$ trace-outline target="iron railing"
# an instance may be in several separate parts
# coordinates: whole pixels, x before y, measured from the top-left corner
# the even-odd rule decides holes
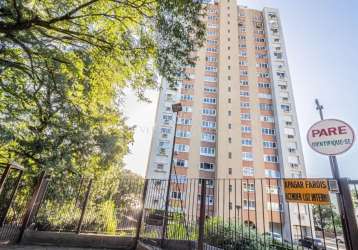
[[[55,178],[42,174],[37,182],[21,176],[16,189],[18,173],[13,169],[13,174],[8,176],[7,183],[0,194],[0,218],[5,218],[0,229],[0,238],[4,241],[15,241],[23,229],[31,230],[99,234],[132,237],[158,246],[171,240],[187,242],[187,249],[197,248],[202,249],[303,249],[311,248],[324,249],[345,249],[340,216],[336,206],[336,194],[331,194],[331,203],[327,205],[312,205],[285,202],[282,187],[283,179],[201,179],[173,178],[170,183],[169,204],[168,214],[165,213],[165,203],[168,181],[152,179],[143,180],[139,178],[130,179],[93,179],[68,174],[65,178]],[[351,194],[357,211],[358,182],[350,181]],[[4,211],[5,204],[10,205],[6,213]],[[10,197],[10,203],[4,202]],[[163,230],[165,223],[167,227]]]

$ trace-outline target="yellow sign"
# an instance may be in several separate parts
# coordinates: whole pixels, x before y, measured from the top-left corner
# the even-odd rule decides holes
[[[330,204],[329,187],[328,180],[324,179],[284,179],[284,186],[286,201],[291,202],[311,204],[320,205],[325,205]]]

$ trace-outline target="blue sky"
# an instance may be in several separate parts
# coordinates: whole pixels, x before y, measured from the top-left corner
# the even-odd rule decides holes
[[[323,105],[325,118],[334,118],[341,119],[349,123],[358,135],[358,18],[357,14],[358,6],[358,1],[354,0],[240,0],[239,4],[252,8],[261,9],[265,7],[279,8],[282,21],[290,69],[304,152],[306,166],[309,176],[320,176],[324,177],[331,176],[328,158],[317,154],[310,149],[306,141],[306,133],[310,126],[320,118],[315,110],[314,99],[318,98]],[[146,169],[152,131],[153,130],[157,98],[158,94],[152,91],[147,94],[154,101],[150,104],[141,103],[129,92],[124,111],[131,125],[137,125],[135,137],[136,142],[131,147],[132,153],[125,158],[127,168],[144,175]],[[358,179],[358,147],[357,142],[350,151],[337,157],[342,176]]]

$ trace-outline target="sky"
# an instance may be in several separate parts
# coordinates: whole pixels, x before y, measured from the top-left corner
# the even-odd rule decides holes
[[[318,154],[310,149],[306,140],[306,134],[310,126],[319,120],[319,115],[315,108],[314,101],[317,97],[324,107],[324,117],[340,119],[349,123],[358,135],[358,17],[357,13],[358,7],[358,0],[240,0],[238,5],[243,5],[249,8],[261,9],[265,7],[279,8],[282,23],[296,106],[307,173],[309,177],[330,177],[331,173],[328,158]],[[148,91],[147,96],[153,101],[149,103],[138,102],[137,98],[128,90],[124,110],[130,125],[136,125],[134,144],[130,146],[132,153],[125,157],[126,168],[144,176],[146,169],[155,116],[158,95],[157,91]],[[358,179],[358,142],[349,151],[337,157],[341,176]]]

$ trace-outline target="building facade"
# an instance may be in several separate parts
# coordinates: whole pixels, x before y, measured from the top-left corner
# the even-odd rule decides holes
[[[298,178],[306,176],[296,112],[280,16],[277,9],[265,8],[261,11],[238,6],[235,0],[226,0],[209,3],[207,7],[205,21],[207,28],[207,35],[204,47],[196,52],[197,60],[195,67],[186,69],[189,78],[178,82],[175,89],[163,80],[157,109],[156,124],[153,135],[146,177],[152,179],[168,180],[172,153],[174,153],[172,181],[184,185],[188,179],[194,178],[219,179],[234,179],[245,180],[234,192],[230,191],[234,187],[228,182],[217,182],[212,185],[213,191],[207,194],[207,206],[214,206],[215,213],[230,216],[231,210],[240,209],[244,220],[265,231],[281,232],[287,236],[293,234],[298,223],[309,231],[309,210],[305,205],[288,207],[284,200],[279,181],[267,184],[267,179],[288,178]],[[172,188],[170,194],[172,200],[185,200],[188,195],[182,190],[176,190]],[[177,118],[176,132],[174,136],[176,115],[171,110],[171,105],[180,102],[183,107]],[[158,196],[158,208],[163,209],[166,200]],[[257,211],[266,211],[261,218],[257,218]],[[240,205],[233,204],[233,200],[241,200]],[[176,211],[175,206],[170,206],[171,211]],[[263,197],[259,202],[254,197]],[[161,184],[161,188],[166,189],[166,185]],[[172,146],[175,135],[174,151]],[[264,178],[264,184],[258,184]],[[226,205],[215,206],[215,203]]]

